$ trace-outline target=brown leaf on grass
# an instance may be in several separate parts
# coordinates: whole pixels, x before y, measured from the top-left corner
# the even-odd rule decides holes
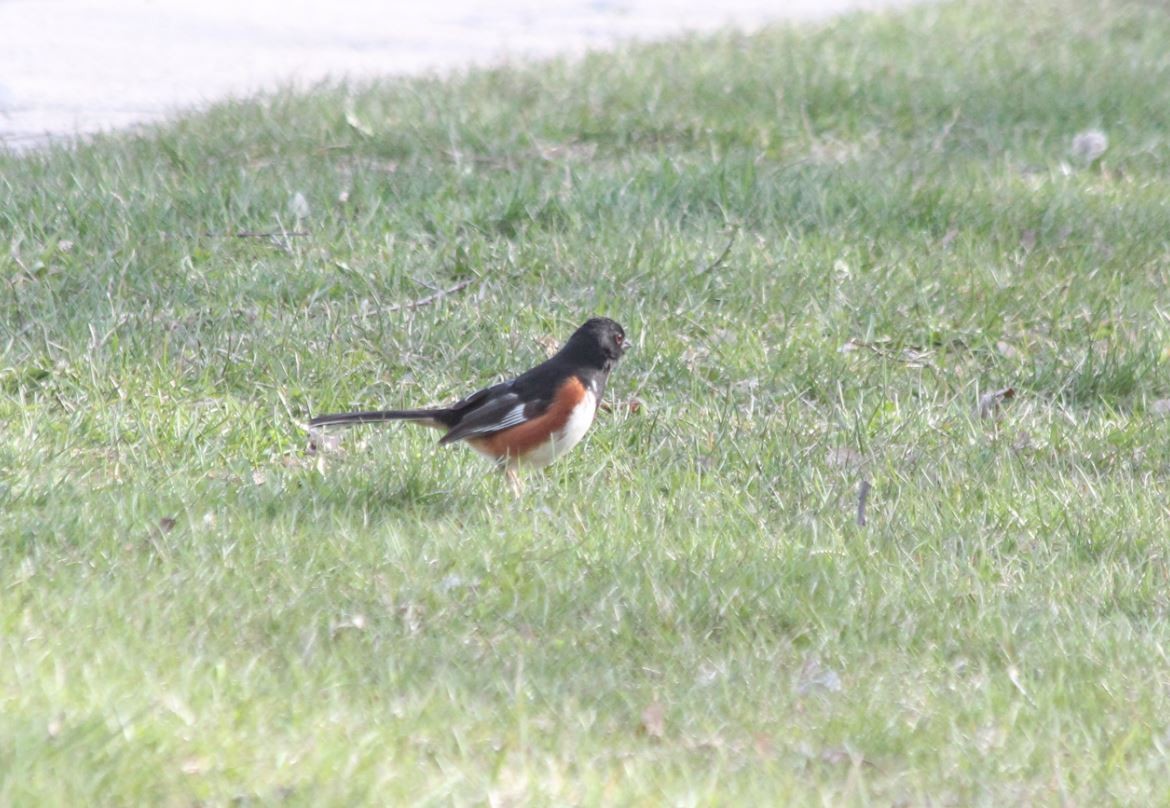
[[[146,530],[143,546],[151,550],[160,557],[166,557],[167,550],[162,540],[165,535],[173,530],[178,523],[174,517],[162,517],[155,526],[151,527]],[[130,551],[134,546],[132,542],[127,542],[124,546],[125,550]]]
[[[199,775],[206,771],[208,767],[207,760],[197,757],[193,757],[185,760],[180,764],[180,771],[186,775]]]
[[[340,451],[341,445],[341,440],[339,434],[331,434],[321,430],[315,429],[310,429],[307,451],[309,455],[331,453]]]
[[[1150,412],[1155,415],[1162,417],[1170,416],[1170,399],[1160,399],[1153,402],[1150,407]]]
[[[942,237],[939,243],[939,247],[944,250],[950,246],[959,233],[958,227],[951,226]]]
[[[349,107],[345,111],[344,117],[346,122],[353,130],[366,137],[373,137],[375,133],[369,126],[359,119],[353,108]]]
[[[543,160],[553,162],[581,161],[591,159],[597,150],[597,145],[593,143],[582,143],[574,141],[560,143],[556,142],[534,142],[534,149],[537,156]]]
[[[867,517],[866,512],[868,496],[872,486],[869,480],[862,480],[859,485],[857,511],[857,524],[863,528],[867,523]]]
[[[993,415],[1002,402],[1013,399],[1015,395],[1015,388],[1008,387],[988,392],[980,397],[978,403],[976,413],[979,418],[988,418]]]
[[[1033,703],[1032,699],[1024,685],[1022,680],[1020,671],[1018,667],[1014,665],[1009,665],[1007,671],[1008,678],[1011,683],[1026,701]]]
[[[297,191],[290,199],[288,205],[288,212],[299,222],[310,217],[311,211],[309,204],[305,196],[301,191]]]
[[[537,338],[536,342],[543,350],[549,359],[556,354],[560,347],[560,344],[554,336],[546,335],[541,337]]]
[[[330,626],[330,637],[335,638],[344,631],[351,630],[359,632],[364,631],[367,625],[366,617],[361,612],[334,622]]]
[[[820,756],[821,761],[832,766],[848,764],[853,762],[853,756],[846,746],[833,746],[825,748],[821,751]]]
[[[641,411],[643,404],[638,398],[631,398],[626,401],[616,405],[603,401],[599,404],[599,408],[604,412],[611,413],[620,410],[624,410],[630,414],[636,414]]]
[[[1086,165],[1090,165],[1102,157],[1108,148],[1108,136],[1101,130],[1086,130],[1075,135],[1071,141],[1070,152],[1073,157]]]
[[[665,708],[658,700],[651,702],[641,713],[641,729],[648,737],[660,739],[664,737],[666,728],[665,721]]]
[[[1008,359],[1016,359],[1020,358],[1020,351],[1010,343],[1003,341],[997,341],[996,346],[997,351],[1003,356]]]
[[[1023,250],[1030,251],[1035,247],[1037,240],[1037,231],[1034,229],[1026,229],[1021,233],[1020,240],[1020,245]]]
[[[417,634],[422,629],[424,620],[426,616],[426,609],[423,605],[409,601],[398,605],[397,610],[397,614],[402,624],[411,635]]]
[[[833,693],[840,692],[844,687],[839,673],[823,664],[815,655],[806,658],[802,665],[796,685],[798,694],[805,695],[818,691]]]
[[[251,475],[253,483],[257,486],[260,486],[265,484],[267,478],[265,470],[258,468],[254,468]]]
[[[893,339],[889,337],[878,337],[871,340],[867,341],[856,338],[850,338],[839,348],[839,352],[847,354],[857,352],[865,349],[877,354],[882,355],[893,345]]]
[[[855,338],[850,338],[838,349],[841,354],[859,354],[863,351],[874,356],[889,360],[897,360],[905,362],[910,368],[921,368],[930,366],[929,359],[936,353],[933,348],[924,348],[916,346],[910,346],[899,348],[893,339],[885,337],[880,337],[870,341],[866,341]]]
[[[901,353],[901,357],[906,363],[908,368],[922,368],[930,366],[929,359],[933,355],[933,351],[925,351],[912,348],[906,348]]]
[[[865,462],[864,456],[857,451],[849,447],[840,447],[829,450],[826,457],[826,462],[829,467],[850,470],[857,469],[863,466]]]

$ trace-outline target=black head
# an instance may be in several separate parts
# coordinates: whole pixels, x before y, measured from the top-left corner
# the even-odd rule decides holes
[[[621,325],[609,318],[598,317],[590,319],[577,329],[562,350],[585,354],[600,359],[604,366],[610,367],[619,359],[631,345]]]

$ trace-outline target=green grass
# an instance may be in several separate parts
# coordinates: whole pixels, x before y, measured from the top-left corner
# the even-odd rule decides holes
[[[1167,547],[1170,422],[1155,403],[1170,396],[1170,16],[1161,4],[978,2],[672,43],[564,62],[232,102],[147,132],[0,160],[0,804],[469,803],[1165,804],[1170,801],[1170,552]],[[403,427],[347,433],[344,454],[307,458],[301,425],[310,412],[445,401],[531,364],[594,312],[618,318],[637,345],[610,382],[616,413],[601,417],[584,444],[514,498],[473,452],[434,448],[435,433]],[[1105,157],[1086,167],[1068,154],[1073,135],[1091,127],[1108,133]],[[989,420],[973,415],[980,394],[1009,385],[1018,393]],[[469,278],[473,285],[430,306],[388,310]],[[855,519],[860,480],[873,481],[864,528]],[[289,203],[300,192],[311,213],[298,225]],[[242,239],[235,232],[304,232]]]

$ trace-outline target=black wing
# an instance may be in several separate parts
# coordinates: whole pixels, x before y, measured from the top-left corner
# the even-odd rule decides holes
[[[548,408],[549,400],[542,398],[525,398],[515,388],[516,382],[507,382],[479,392],[450,408],[459,416],[450,430],[439,442],[445,444],[481,435],[487,435],[519,425],[540,415]]]

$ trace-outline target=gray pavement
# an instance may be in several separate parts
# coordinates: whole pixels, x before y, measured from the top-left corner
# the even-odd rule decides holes
[[[852,9],[870,9],[905,4],[908,0],[726,0],[435,0],[429,3],[355,0],[0,0],[0,147],[23,150],[51,140],[151,122],[220,99],[290,84],[302,85],[328,78],[356,78],[450,70],[467,66],[537,58],[609,47],[624,41],[662,38],[688,31],[704,31],[730,25],[747,31],[777,20],[811,20]]]

